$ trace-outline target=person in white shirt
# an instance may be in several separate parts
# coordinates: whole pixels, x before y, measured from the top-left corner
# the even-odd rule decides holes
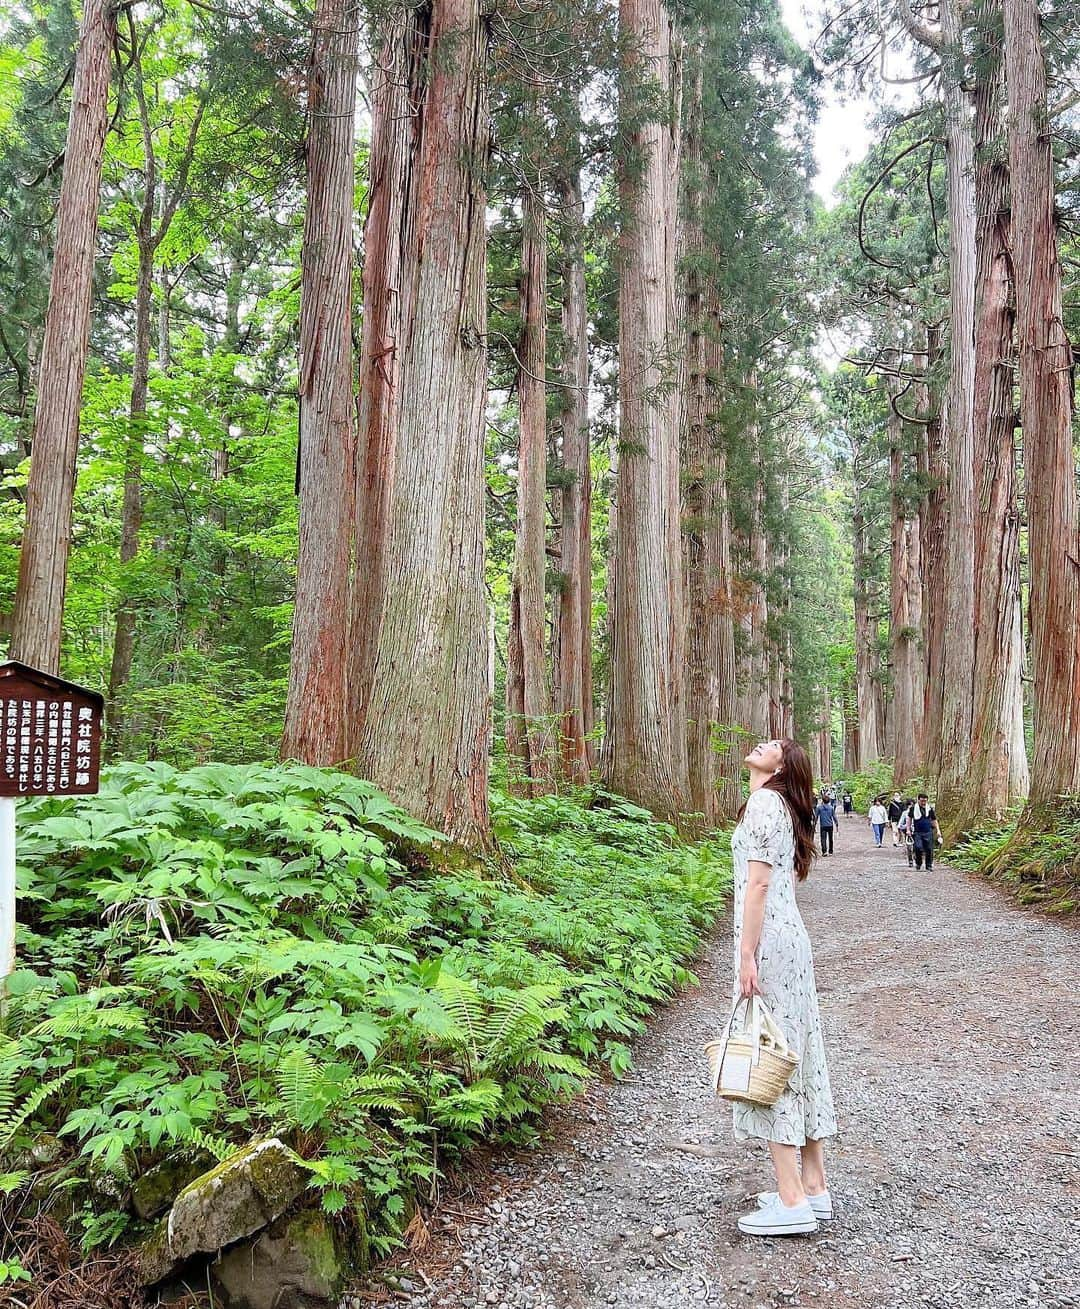
[[[873,829],[876,847],[881,848],[883,841],[883,834],[888,821],[888,812],[879,797],[870,805],[868,820]]]

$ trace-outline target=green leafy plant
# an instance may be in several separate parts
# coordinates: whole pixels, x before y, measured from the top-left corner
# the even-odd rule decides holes
[[[17,1157],[40,1130],[59,1141],[66,1178],[80,1190],[77,1222],[84,1246],[113,1241],[134,1222],[122,1201],[134,1178],[175,1154],[219,1160],[254,1137],[281,1134],[306,1162],[321,1203],[330,1214],[359,1214],[376,1251],[389,1250],[408,1219],[410,1197],[429,1194],[440,1168],[482,1137],[527,1140],[544,1104],[573,1094],[598,1064],[617,1077],[630,1068],[630,1042],[653,1007],[693,979],[687,965],[729,886],[727,855],[719,846],[686,844],[638,807],[597,792],[527,801],[494,794],[493,807],[502,848],[499,860],[473,867],[443,856],[443,841],[357,777],[303,766],[205,764],[183,771],[157,763],[116,765],[96,798],[30,801],[23,810],[20,970],[11,977],[0,1056],[0,1144],[7,1148],[10,1190],[25,1183]]]

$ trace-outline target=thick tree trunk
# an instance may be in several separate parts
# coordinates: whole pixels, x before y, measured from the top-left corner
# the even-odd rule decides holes
[[[790,626],[787,626],[785,632],[785,654],[782,664],[782,716],[779,736],[786,739],[795,739],[797,735],[794,708],[794,689],[793,685],[794,651],[793,640]],[[789,623],[790,592],[788,590],[785,605],[785,620]]]
[[[761,738],[771,737],[769,689],[768,616],[767,580],[768,574],[768,548],[765,519],[765,505],[766,489],[763,469],[764,457],[756,427],[751,424],[747,436],[747,448],[754,451],[758,471],[754,482],[749,546],[750,586],[749,712],[748,723],[751,733]]]
[[[785,686],[787,681],[786,650],[785,642],[790,633],[789,623],[790,591],[786,584],[788,556],[786,542],[770,540],[769,558],[770,574],[779,578],[780,602],[774,608],[774,631],[770,637],[769,677],[770,735],[777,739],[785,739],[788,707],[785,699]],[[790,499],[786,482],[780,481],[780,513],[782,522],[787,523],[790,511]]]
[[[1016,291],[1021,420],[1024,440],[1030,579],[1030,622],[1034,692],[1034,748],[1031,801],[1036,810],[1057,805],[1060,794],[1080,792],[1080,546],[1077,531],[1076,470],[1071,431],[1073,351],[1062,318],[1062,279],[1055,208],[1055,171],[1047,107],[1046,70],[1037,0],[1011,0],[1003,7],[1009,109],[1009,154],[1012,188],[1012,233]]]
[[[543,196],[529,185],[522,202],[521,332],[518,355],[519,436],[517,490],[517,514],[507,650],[506,708],[506,740],[512,783],[533,796],[550,791],[554,784],[553,712],[546,665],[546,477],[547,447],[546,394],[547,327],[547,222]]]
[[[819,780],[823,782],[832,782],[832,735],[831,722],[832,708],[830,690],[827,684],[823,689],[822,700],[822,709],[824,722],[818,733],[818,766],[817,771]]]
[[[924,507],[922,540],[924,561],[923,578],[924,652],[926,660],[925,707],[923,718],[923,768],[931,781],[938,777],[941,763],[941,733],[937,730],[942,708],[945,631],[945,500],[944,427],[940,410],[935,401],[930,380],[941,358],[940,332],[936,326],[927,326],[926,383],[918,387],[919,409],[926,419],[924,440],[920,444],[917,459],[920,478],[929,488]]]
[[[853,675],[849,674],[845,682],[842,701],[844,770],[848,773],[858,772],[860,768],[860,750],[857,699]]]
[[[870,616],[868,586],[869,563],[859,464],[857,456],[854,462],[853,514],[852,523],[853,545],[856,699],[855,707],[858,724],[856,769],[860,771],[881,757],[881,741],[879,733],[879,710],[880,682],[876,675],[878,668],[876,633]]]
[[[689,709],[687,745],[691,802],[694,812],[704,814],[707,826],[715,826],[722,816],[729,815],[736,800],[739,760],[737,739],[732,730],[737,720],[734,638],[730,586],[730,531],[726,485],[726,460],[718,431],[717,394],[719,355],[718,314],[704,312],[700,289],[692,281],[690,298],[689,409],[684,458],[684,531],[687,597],[687,689]]]
[[[777,647],[773,644],[769,651],[769,736],[779,740],[783,735],[783,667]]]
[[[560,190],[564,219],[564,247],[566,262],[563,278],[562,327],[565,355],[562,371],[565,385],[562,398],[561,435],[563,482],[561,497],[561,585],[558,602],[557,701],[563,775],[572,783],[586,784],[593,761],[590,734],[593,730],[591,480],[588,407],[589,365],[584,239],[584,209],[578,172],[561,180]]]
[[[921,649],[922,601],[921,546],[919,508],[913,494],[903,422],[895,412],[889,411],[891,544],[890,569],[890,648],[893,689],[890,718],[893,741],[894,785],[900,787],[917,773],[920,763],[920,731],[923,711],[924,671]]]
[[[107,126],[109,64],[115,33],[115,18],[111,0],[85,0],[75,61],[71,103],[40,367],[23,535],[9,656],[51,673],[59,671],[65,588],[71,537],[81,401],[89,336],[92,287],[104,142]]]
[[[975,659],[974,532],[975,237],[974,144],[971,107],[961,81],[962,69],[956,66],[944,79],[944,97],[948,200],[950,313],[949,380],[946,404],[946,450],[948,486],[945,534],[944,654],[939,749],[938,798],[945,811],[958,800],[970,758],[971,745],[973,672]],[[940,9],[946,60],[959,64],[962,49],[958,0],[943,0]]]
[[[977,295],[975,395],[975,467],[977,471],[975,562],[977,632],[973,690],[972,752],[963,792],[953,813],[944,815],[951,830],[965,830],[983,817],[999,818],[1011,804],[1027,795],[1029,780],[1024,734],[1022,670],[1023,658],[1013,370],[1015,366],[1014,315],[1010,281],[1009,189],[1007,164],[999,157],[1001,91],[998,52],[993,50],[992,71],[976,88]],[[988,39],[995,42],[990,21],[983,25]]]
[[[688,802],[684,649],[685,629],[680,541],[678,438],[680,417],[679,328],[675,302],[677,245],[681,69],[672,22],[660,0],[620,0],[620,28],[624,41],[620,95],[626,150],[618,165],[622,223],[619,241],[619,338],[620,448],[615,559],[612,713],[604,746],[603,773],[607,786],[665,817],[675,818]],[[641,103],[645,86],[661,94],[664,113]]]
[[[300,530],[289,684],[281,755],[317,765],[339,764],[346,756],[346,635],[355,456],[351,288],[353,263],[354,131],[358,39],[357,12],[342,0],[320,0],[316,8],[308,91],[307,198],[302,250],[299,396],[299,460]]]
[[[486,31],[477,0],[433,0],[390,17],[372,97],[370,208],[366,230],[359,478],[357,585],[353,611],[352,729],[348,752],[359,771],[411,812],[465,845],[484,845],[489,839],[488,791],[491,703],[484,569],[484,486],[486,281],[485,180],[487,158]]]
[[[687,359],[688,399],[683,452],[683,526],[687,619],[687,750],[691,809],[703,815],[706,827],[712,827],[737,808],[738,754],[732,728],[736,720],[734,639],[730,587],[730,522],[728,506],[726,457],[720,426],[720,385],[722,346],[719,293],[714,274],[705,266],[700,186],[694,186],[687,199],[687,246],[691,264],[687,274]],[[695,59],[694,102],[687,116],[686,156],[689,175],[699,178],[701,166],[701,57]]]

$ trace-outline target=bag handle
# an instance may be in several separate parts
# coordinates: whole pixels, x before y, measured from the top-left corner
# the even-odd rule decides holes
[[[734,1005],[725,1036],[725,1046],[731,1038],[736,1019],[744,1005],[747,1012],[741,1029],[750,1036],[752,1053],[752,1062],[755,1066],[760,1061],[761,1037],[763,1029],[768,1030],[767,1023],[775,1027],[759,995],[754,994],[748,997],[740,997]]]
[[[779,1048],[786,1052],[790,1052],[791,1048],[785,1033],[776,1022],[762,1001],[759,1006],[759,1010],[762,1028]]]

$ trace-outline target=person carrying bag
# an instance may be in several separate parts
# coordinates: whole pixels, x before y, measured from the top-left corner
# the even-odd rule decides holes
[[[760,1193],[756,1209],[738,1219],[739,1231],[754,1237],[812,1233],[833,1214],[825,1175],[824,1140],[836,1134],[837,1128],[826,1061],[809,938],[795,899],[795,880],[805,878],[815,853],[813,775],[807,753],[793,740],[761,742],[746,758],[752,789],[732,838],[735,877],[733,1008],[726,1033],[709,1047],[710,1074],[719,1096],[731,1100],[736,1140],[756,1139],[767,1141],[776,1176],[776,1189]]]

